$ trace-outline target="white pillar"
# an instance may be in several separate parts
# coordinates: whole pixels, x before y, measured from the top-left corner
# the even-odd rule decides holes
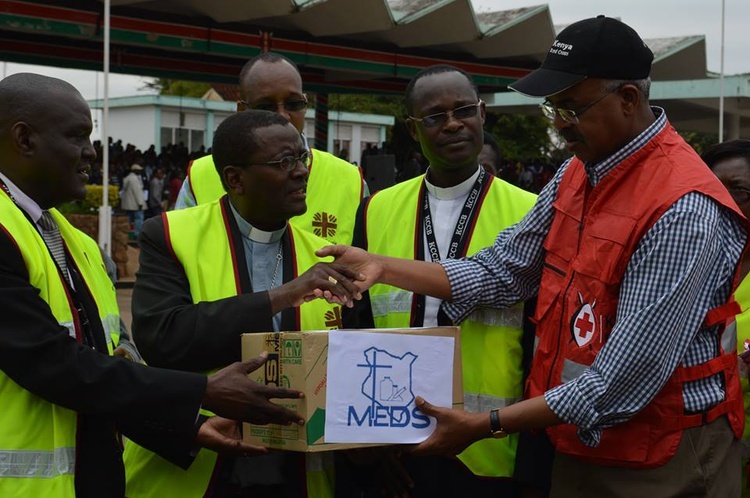
[[[108,141],[109,135],[109,96],[108,92],[110,51],[110,12],[111,0],[104,0],[104,58],[103,62],[104,70],[104,100],[102,120],[102,188],[102,203],[99,209],[99,233],[98,242],[101,249],[109,256],[111,256],[111,208],[108,204],[109,180],[109,145]]]

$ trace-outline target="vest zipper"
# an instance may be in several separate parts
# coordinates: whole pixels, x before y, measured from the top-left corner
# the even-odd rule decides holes
[[[566,297],[576,273],[575,271],[571,271],[569,279],[564,291],[559,298],[562,300],[560,317],[557,338],[557,345],[551,366],[548,373],[547,390],[551,388],[551,378],[560,352],[561,344],[561,340],[563,333],[563,322],[565,315]],[[591,189],[587,182],[584,194],[583,210],[581,214],[581,220],[578,229],[579,234],[577,244],[577,250],[575,255],[571,260],[569,264],[570,268],[580,252],[582,234],[585,218],[588,196]],[[554,271],[554,269],[564,275],[564,273],[558,269],[545,263],[545,265]]]
[[[548,268],[558,274],[564,277],[566,273],[562,270],[544,261],[543,266]]]

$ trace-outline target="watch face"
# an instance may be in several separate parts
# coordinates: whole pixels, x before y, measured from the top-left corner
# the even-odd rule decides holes
[[[509,435],[502,429],[499,429],[501,430],[492,431],[491,436],[492,434],[492,437],[497,439],[505,437]]]

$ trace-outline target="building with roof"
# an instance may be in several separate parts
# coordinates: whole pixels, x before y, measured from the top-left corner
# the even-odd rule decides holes
[[[539,66],[557,31],[547,4],[488,12],[476,12],[470,0],[256,0],[248,3],[225,0],[112,0],[111,31],[111,71],[157,77],[234,84],[241,65],[251,57],[269,49],[287,56],[299,66],[306,90],[318,93],[362,93],[401,94],[410,78],[423,67],[441,63],[453,64],[471,74],[488,103],[500,110],[536,113],[536,102],[524,102],[507,92],[507,85]],[[102,0],[0,0],[0,57],[7,61],[101,70],[103,53],[102,32]],[[721,83],[707,74],[704,35],[646,40],[655,54],[652,75],[655,102],[664,104],[675,126],[696,131],[718,130]],[[724,81],[725,135],[748,137],[750,114],[746,77],[738,76]],[[325,147],[330,141],[323,126],[316,137],[318,147]],[[325,97],[316,101],[319,116],[326,116]]]
[[[183,144],[191,151],[198,150],[202,146],[207,149],[211,147],[215,130],[225,118],[236,112],[236,101],[228,101],[158,95],[137,96],[114,98],[109,101],[110,110],[109,135],[126,143],[131,143],[141,150],[145,150],[153,143],[157,151],[168,144]],[[362,152],[369,144],[378,145],[385,141],[387,128],[394,124],[394,117],[382,115],[328,111],[328,142],[326,150],[339,155],[344,148],[349,153],[343,158],[358,163]],[[315,127],[315,110],[308,109],[305,121],[305,136],[313,136]],[[88,101],[96,116],[104,101],[100,99]],[[92,139],[101,139],[96,130]]]

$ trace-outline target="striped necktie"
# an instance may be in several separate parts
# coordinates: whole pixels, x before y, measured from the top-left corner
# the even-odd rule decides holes
[[[48,248],[66,280],[70,283],[70,277],[68,271],[64,245],[58,225],[48,210],[44,210],[38,223],[42,229],[42,235]]]

